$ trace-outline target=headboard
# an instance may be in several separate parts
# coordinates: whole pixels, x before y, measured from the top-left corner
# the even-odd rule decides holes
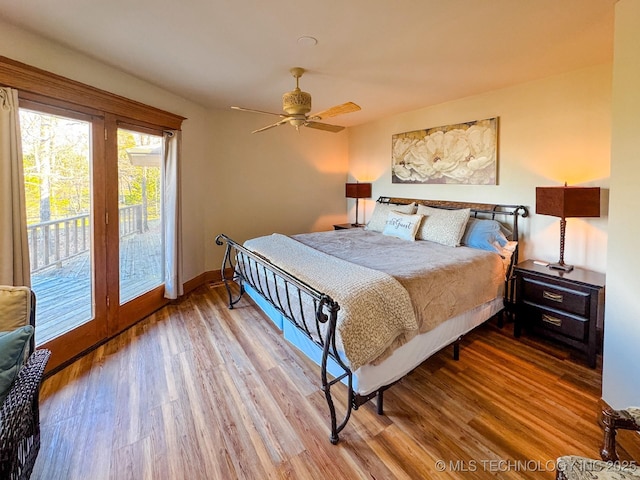
[[[508,221],[512,231],[512,240],[519,241],[518,222],[518,217],[528,217],[528,211],[527,207],[520,205],[494,204],[484,203],[441,200],[418,199],[382,196],[377,199],[377,203],[405,205],[414,203],[436,208],[451,209],[458,209],[469,208],[473,217],[478,218],[488,218],[501,221]]]

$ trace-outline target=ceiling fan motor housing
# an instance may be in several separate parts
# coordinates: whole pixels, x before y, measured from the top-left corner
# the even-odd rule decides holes
[[[283,105],[283,110],[289,115],[304,115],[311,111],[311,96],[309,93],[302,91],[298,88],[294,90],[286,93],[282,95]]]

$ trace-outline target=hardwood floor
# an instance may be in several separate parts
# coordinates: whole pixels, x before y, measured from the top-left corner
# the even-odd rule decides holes
[[[509,325],[500,331],[493,320],[463,338],[460,361],[453,361],[449,347],[430,359],[385,393],[385,416],[377,416],[374,403],[355,411],[337,446],[329,443],[327,407],[317,377],[320,369],[289,345],[249,300],[243,300],[235,310],[227,310],[225,289],[220,286],[201,287],[176,304],[169,305],[43,382],[41,398],[42,445],[32,479],[322,479],[381,479],[474,478],[527,479],[554,478],[553,463],[558,456],[571,453],[597,458],[603,432],[599,426],[601,369],[589,369],[580,358],[574,359],[561,349],[533,339],[514,339]],[[640,435],[622,431],[619,435],[619,453],[622,460],[640,459]],[[347,389],[339,389],[338,403],[344,405]]]

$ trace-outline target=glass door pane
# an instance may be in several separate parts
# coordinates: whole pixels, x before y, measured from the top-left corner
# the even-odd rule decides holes
[[[91,122],[24,109],[20,109],[20,124],[21,128],[32,286],[37,298],[37,344],[44,343],[94,318],[93,229],[92,205],[93,199],[91,165],[92,165]]]
[[[120,305],[125,303],[159,286],[164,283],[164,254],[162,228],[162,173],[161,164],[163,137],[155,135],[122,129],[118,129],[118,155],[119,253]]]

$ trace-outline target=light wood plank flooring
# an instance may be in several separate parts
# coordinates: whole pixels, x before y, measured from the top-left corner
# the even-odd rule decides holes
[[[319,385],[318,368],[290,346],[249,300],[243,300],[235,310],[227,310],[224,287],[208,286],[200,288],[179,302],[168,306],[43,382],[41,402],[42,445],[32,479],[315,479],[442,479],[475,478],[525,479],[554,478],[553,461],[563,453],[597,457],[602,435],[599,424],[601,369],[591,370],[559,348],[531,339],[514,340],[510,324],[500,331],[492,320],[463,339],[460,361],[452,360],[450,347],[437,354],[385,393],[385,416],[378,416],[372,403],[355,411],[337,446],[329,444],[327,407]],[[640,459],[640,436],[624,431],[619,436],[621,459]],[[345,404],[345,389],[339,389],[339,403]]]

